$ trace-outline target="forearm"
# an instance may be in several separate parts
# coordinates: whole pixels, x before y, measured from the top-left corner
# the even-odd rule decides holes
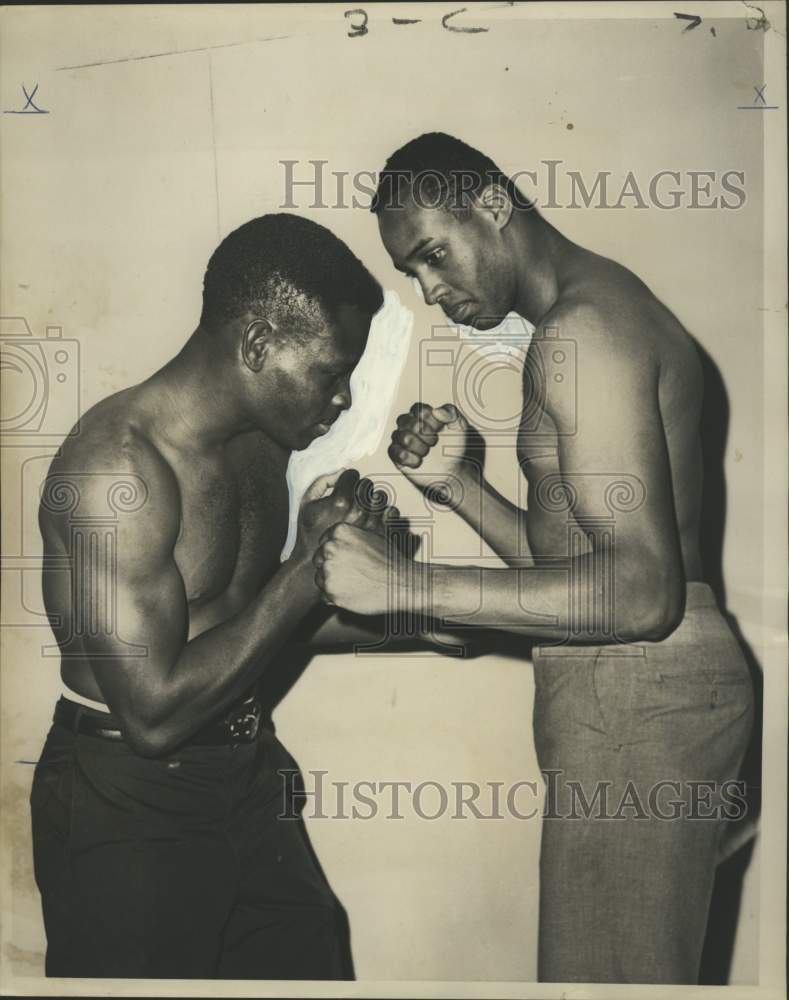
[[[340,609],[335,609],[322,605],[309,613],[292,637],[292,644],[317,648],[326,647],[352,647],[356,645],[380,642],[384,637],[386,629],[385,615],[370,616],[360,615]]]
[[[631,575],[614,586],[615,575],[611,566],[603,573],[599,555],[588,554],[547,567],[496,569],[421,564],[423,571],[411,577],[411,584],[397,590],[400,609],[419,615],[429,615],[450,626],[459,625],[498,630],[528,636],[535,642],[595,645],[618,642],[653,641],[662,637],[666,615],[659,588],[633,584]]]
[[[523,567],[533,565],[527,532],[527,513],[510,502],[495,490],[487,481],[482,470],[475,466],[461,479],[462,497],[456,509],[459,516],[475,530],[498,556],[511,567]]]
[[[400,628],[394,629],[387,615],[361,615],[341,609],[322,607],[310,613],[293,636],[293,645],[304,645],[312,649],[365,648],[384,648],[394,644],[412,643],[456,649],[465,645],[464,639],[449,635],[445,630],[439,631],[437,623],[430,619],[422,621],[420,630],[407,632]]]
[[[157,742],[176,743],[187,737],[248,691],[262,676],[274,657],[302,619],[319,602],[311,566],[291,560],[285,562],[260,593],[243,611],[186,643],[172,666],[165,672],[154,690],[147,686],[146,697],[148,708],[147,728]]]

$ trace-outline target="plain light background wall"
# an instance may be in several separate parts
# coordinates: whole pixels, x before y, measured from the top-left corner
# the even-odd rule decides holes
[[[460,34],[442,29],[445,4],[370,8],[367,36],[350,39],[343,7],[30,9],[6,19],[2,79],[3,108],[22,107],[20,83],[40,83],[36,100],[49,115],[3,117],[2,316],[24,317],[37,338],[53,323],[80,343],[80,409],[148,375],[178,349],[197,323],[204,265],[220,238],[251,217],[279,209],[285,200],[283,159],[298,160],[297,177],[310,177],[309,159],[327,160],[328,171],[377,171],[394,148],[423,131],[443,129],[486,151],[507,172],[532,169],[545,176],[542,160],[561,160],[559,197],[568,200],[566,170],[579,170],[589,185],[598,170],[610,170],[615,193],[631,169],[644,190],[657,170],[686,170],[744,170],[747,201],[738,211],[635,209],[546,209],[545,216],[570,238],[629,266],[667,303],[715,360],[728,391],[730,414],[725,466],[729,503],[722,558],[729,606],[758,653],[762,624],[763,533],[754,516],[762,501],[762,118],[735,110],[751,101],[761,78],[761,35],[734,18],[706,21],[704,30],[685,36],[669,13],[651,20],[538,20],[517,11],[472,10],[450,24],[485,24],[488,33]],[[318,854],[349,914],[359,979],[532,980],[535,975],[539,821],[420,820],[407,811],[405,820],[313,821],[309,829]],[[531,734],[532,676],[525,653],[460,662],[443,656],[318,656],[275,714],[279,734],[305,770],[328,770],[327,780],[539,781]],[[44,940],[30,854],[27,796],[36,760],[58,691],[57,661],[40,653],[51,640],[41,615],[35,487],[57,442],[39,438],[27,448],[5,449],[4,552],[20,559],[5,564],[2,763],[6,925],[4,957],[20,975],[41,975]],[[309,190],[296,188],[297,211],[331,227],[416,314],[414,342],[392,417],[417,399],[419,343],[443,318],[420,303],[387,260],[372,215],[363,209],[312,209]],[[747,873],[732,981],[754,982],[757,958],[758,854]],[[450,518],[436,518],[436,549],[475,558],[480,545]],[[514,499],[519,488],[514,452],[504,447],[492,452],[491,478]],[[392,477],[384,443],[361,471]],[[451,382],[430,371],[436,404],[451,397]],[[398,496],[405,510],[420,510],[417,494],[401,481]],[[395,26],[391,16],[421,18],[419,25]],[[509,378],[507,391],[518,398],[518,378]]]

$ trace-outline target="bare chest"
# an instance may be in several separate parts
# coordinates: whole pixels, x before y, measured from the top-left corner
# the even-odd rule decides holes
[[[247,435],[248,440],[233,441],[222,453],[204,461],[176,469],[181,497],[181,528],[174,552],[175,560],[184,582],[191,616],[219,601],[230,602],[229,615],[254,596],[276,570],[287,530],[288,512],[288,494],[285,476],[286,459],[261,449],[254,435]]]

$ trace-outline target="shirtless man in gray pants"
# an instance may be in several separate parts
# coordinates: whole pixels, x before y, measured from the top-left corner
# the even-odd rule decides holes
[[[700,411],[704,386],[695,344],[675,316],[627,269],[569,241],[544,219],[490,158],[449,135],[423,134],[393,154],[380,177],[373,210],[393,266],[418,282],[426,304],[439,305],[450,320],[485,331],[513,310],[533,324],[516,456],[527,483],[527,511],[514,506],[487,482],[473,429],[453,401],[437,408],[420,401],[398,419],[389,454],[398,469],[474,527],[509,568],[423,566],[420,572],[388,553],[385,541],[345,524],[329,530],[316,559],[324,592],[330,603],[365,614],[403,610],[434,615],[444,622],[494,628],[520,634],[534,642],[536,748],[547,786],[540,867],[539,977],[542,981],[696,983],[721,830],[741,805],[733,787],[752,725],[753,697],[748,666],[703,577],[698,539],[701,489]],[[557,378],[557,338],[575,344],[575,393]]]

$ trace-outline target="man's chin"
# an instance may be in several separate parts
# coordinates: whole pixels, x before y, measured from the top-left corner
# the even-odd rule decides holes
[[[327,434],[331,428],[333,424],[323,423],[317,423],[310,426],[303,431],[298,442],[292,446],[292,450],[299,451],[306,450],[312,443]]]
[[[490,330],[495,328],[501,324],[504,318],[502,315],[496,317],[475,315],[467,325],[477,330],[484,331]]]

